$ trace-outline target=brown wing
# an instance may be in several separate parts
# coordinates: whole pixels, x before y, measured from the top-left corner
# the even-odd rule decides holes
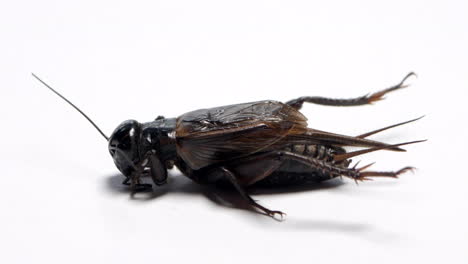
[[[295,109],[285,104],[275,101],[262,101],[256,102],[203,109],[187,113],[181,116],[177,120],[176,134],[178,155],[193,169],[199,169],[223,161],[244,156],[270,148],[274,145],[281,144],[283,138],[288,135],[304,133],[307,129],[307,119]]]

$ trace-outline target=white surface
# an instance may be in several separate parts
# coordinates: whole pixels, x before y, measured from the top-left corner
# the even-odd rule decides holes
[[[250,1],[10,1],[1,4],[0,15],[1,130],[2,189],[0,193],[0,263],[291,263],[468,263],[466,146],[468,27],[467,1],[329,1],[322,3],[307,1]],[[309,118],[311,127],[353,135],[425,114],[424,120],[372,137],[391,143],[428,138],[429,142],[407,147],[408,153],[378,153],[362,156],[363,163],[377,161],[374,169],[396,169],[408,165],[417,166],[417,173],[404,175],[400,180],[383,180],[356,185],[345,178],[342,184],[326,184],[321,188],[305,191],[253,196],[266,206],[288,212],[287,220],[280,223],[250,212],[218,205],[208,197],[212,190],[200,187],[176,174],[155,200],[133,200],[119,186],[120,179],[101,137],[82,117],[30,76],[34,71],[84,110],[109,134],[123,120],[133,118],[143,122],[162,114],[171,117],[198,108],[265,99],[287,100],[304,95],[354,97],[395,84],[409,71],[416,71],[420,77],[410,79],[411,88],[388,95],[386,100],[370,106],[347,109],[306,105],[303,111]]]

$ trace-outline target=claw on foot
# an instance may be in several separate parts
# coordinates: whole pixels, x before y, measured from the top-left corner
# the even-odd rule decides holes
[[[381,91],[371,94],[367,96],[368,103],[371,104],[374,102],[376,102],[385,99],[383,96],[388,93],[396,90],[405,88],[409,86],[410,85],[405,85],[404,83],[409,77],[414,76],[418,77],[417,76],[414,72],[411,72],[405,76],[400,83],[396,85]]]
[[[280,211],[270,211],[266,212],[267,215],[278,221],[280,221],[280,222],[285,220],[286,213],[284,213]]]

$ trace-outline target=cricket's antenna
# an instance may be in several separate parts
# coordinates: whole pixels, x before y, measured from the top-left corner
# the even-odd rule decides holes
[[[34,78],[35,78],[48,88],[57,95],[64,100],[74,108],[88,120],[98,131],[106,140],[107,141],[109,141],[109,139],[94,122],[84,113],[76,106],[58,92],[46,83],[33,73],[31,73]]]

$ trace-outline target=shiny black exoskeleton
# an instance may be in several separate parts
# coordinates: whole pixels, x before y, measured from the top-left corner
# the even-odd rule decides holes
[[[141,182],[141,176],[149,175],[156,186],[166,184],[168,175],[167,171],[175,166],[186,176],[198,183],[203,184],[226,181],[233,185],[243,198],[255,208],[270,216],[283,215],[281,211],[272,211],[260,205],[248,195],[246,187],[259,184],[282,186],[288,184],[298,184],[321,181],[341,176],[348,177],[356,181],[363,181],[375,177],[396,177],[400,174],[413,168],[406,167],[396,171],[370,171],[366,170],[370,165],[359,168],[349,167],[352,157],[379,150],[405,151],[399,146],[420,142],[416,141],[393,145],[367,139],[372,134],[417,120],[412,120],[356,136],[349,136],[308,128],[307,118],[299,111],[304,102],[332,106],[353,106],[369,104],[381,100],[386,93],[406,87],[403,82],[414,73],[410,73],[398,84],[382,91],[351,99],[336,99],[320,97],[301,97],[284,103],[270,100],[230,105],[188,112],[176,118],[165,118],[160,116],[151,122],[141,123],[134,120],[128,120],[120,124],[109,139],[91,119],[69,101],[37,77],[36,78],[81,113],[108,141],[108,148],[116,166],[125,177],[124,184],[129,185],[136,190],[150,188],[151,184]],[[343,148],[347,146],[364,147],[367,149],[348,152]]]
[[[161,185],[166,183],[167,177],[167,169],[173,167],[174,160],[177,156],[175,142],[175,119],[166,119],[162,117],[158,117],[157,119],[151,122],[141,124],[134,120],[127,120],[120,124],[114,131],[109,139],[109,151],[113,159],[116,166],[126,178],[123,184],[131,184],[137,187],[150,187],[150,185],[140,183],[140,174],[149,174],[156,185]]]

